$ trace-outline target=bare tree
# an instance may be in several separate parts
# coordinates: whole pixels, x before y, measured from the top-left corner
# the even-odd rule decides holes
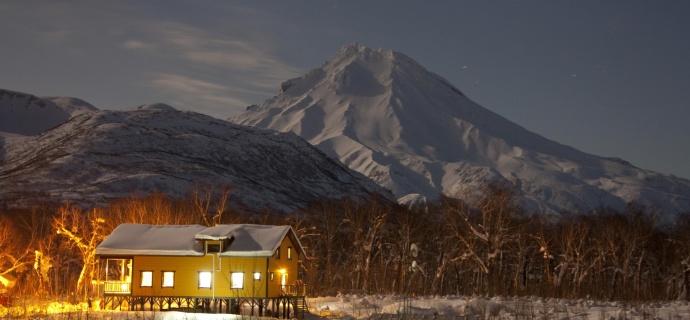
[[[305,262],[311,271],[308,275],[310,280],[308,285],[317,292],[324,294],[335,294],[339,288],[344,288],[346,270],[352,258],[346,258],[350,242],[346,246],[347,237],[343,223],[344,217],[342,204],[334,201],[314,202],[304,213],[306,220],[314,230],[313,236],[305,237],[303,243],[309,250],[311,258]]]
[[[66,204],[59,208],[58,212],[53,221],[53,227],[57,234],[63,236],[74,249],[81,259],[82,265],[81,271],[78,277],[76,292],[83,294],[85,299],[89,292],[89,287],[90,282],[95,276],[97,269],[95,250],[98,244],[104,240],[107,235],[107,230],[104,229],[105,220],[100,209],[94,209],[84,213],[76,206],[70,204]]]
[[[169,224],[185,224],[196,223],[198,220],[196,216],[190,213],[193,209],[188,202],[173,200],[161,193],[155,193],[142,198],[133,196],[111,202],[105,210],[107,215],[106,224],[108,229],[113,229],[123,223],[142,223],[158,225]]]
[[[54,208],[47,205],[31,207],[24,213],[17,216],[18,221],[17,223],[21,231],[25,236],[26,250],[28,253],[33,251],[33,267],[34,277],[27,277],[26,283],[31,282],[32,287],[30,291],[36,294],[43,294],[48,293],[57,294],[56,287],[53,285],[55,280],[51,273],[54,272],[53,268],[53,259],[54,251],[56,247],[56,235],[52,228],[51,224],[53,219]]]
[[[357,206],[346,205],[345,210],[345,216],[344,223],[348,226],[351,233],[351,239],[353,246],[353,256],[355,260],[355,266],[353,283],[355,288],[368,292],[369,288],[369,279],[372,263],[378,253],[378,243],[383,236],[382,234],[384,227],[391,212],[389,207],[379,203],[375,200],[365,205]]]
[[[513,190],[506,186],[488,186],[478,212],[473,211],[467,207],[450,208],[450,214],[446,215],[446,220],[450,228],[450,237],[455,240],[464,251],[460,257],[464,260],[469,260],[485,275],[479,278],[478,288],[482,291],[485,286],[488,294],[492,296],[500,283],[499,271],[503,267],[504,255],[509,244],[515,240],[515,235],[512,230],[512,220],[521,214],[516,203],[516,196]]]
[[[222,223],[223,215],[228,209],[228,203],[230,194],[233,192],[234,188],[229,186],[224,187],[217,191],[212,185],[207,185],[204,187],[197,185],[192,194],[192,201],[202,222],[207,226],[214,226]]]
[[[443,232],[437,228],[439,224],[434,222],[435,218],[430,216],[426,210],[398,208],[390,220],[390,240],[386,242],[390,249],[385,250],[388,254],[381,254],[382,272],[385,272],[392,267],[394,275],[389,276],[385,273],[382,278],[391,280],[391,290],[399,292],[416,292],[423,293],[434,288],[429,288],[423,283],[418,283],[415,287],[412,283],[412,276],[426,279],[428,271],[436,269],[426,257],[431,257],[427,249],[442,255],[446,246],[440,247],[431,245],[436,237],[442,236]],[[414,262],[417,268],[410,268]],[[406,285],[413,285],[409,288],[405,288]]]
[[[24,271],[31,260],[30,254],[26,247],[26,243],[22,241],[18,229],[13,221],[6,216],[2,215],[0,218],[0,276],[3,276],[13,274]]]

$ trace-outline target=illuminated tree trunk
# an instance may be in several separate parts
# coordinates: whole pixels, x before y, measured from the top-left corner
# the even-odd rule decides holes
[[[101,241],[105,239],[105,232],[103,225],[105,221],[99,211],[95,209],[84,214],[75,206],[67,204],[59,209],[59,214],[53,221],[53,226],[57,234],[64,236],[77,250],[83,264],[77,282],[77,292],[83,295],[86,300],[88,293],[88,286],[95,273],[95,251],[96,247]]]

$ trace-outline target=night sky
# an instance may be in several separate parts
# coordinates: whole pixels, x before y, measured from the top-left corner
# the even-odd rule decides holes
[[[333,56],[344,45],[356,42],[371,48],[389,48],[403,53],[451,82],[475,102],[542,136],[596,155],[622,158],[639,167],[690,179],[690,1],[514,1],[221,1],[4,1],[0,5],[0,88],[44,96],[71,96],[81,98],[101,109],[119,109],[162,101],[182,110],[192,110],[224,119],[273,96],[285,80],[301,75]]]

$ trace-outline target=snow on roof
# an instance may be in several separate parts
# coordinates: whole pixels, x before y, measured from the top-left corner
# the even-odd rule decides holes
[[[219,225],[221,226],[212,227],[197,234],[197,236],[202,236],[208,232],[219,231],[227,235],[232,240],[228,248],[223,250],[219,256],[264,256],[271,257],[281,244],[283,239],[291,229],[289,226],[244,225]]]
[[[96,255],[164,255],[187,256],[204,256],[203,240],[228,240],[229,246],[223,249],[219,256],[261,256],[270,257],[280,245],[285,237],[290,233],[296,249],[303,253],[301,246],[290,226],[276,226],[245,224],[221,225],[210,227],[206,227],[199,225],[159,225],[137,224],[121,224],[96,249]]]
[[[185,256],[200,256],[204,254],[203,245],[202,241],[195,241],[195,234],[207,228],[200,225],[160,225],[138,224],[120,224],[96,249],[96,255],[162,255]]]

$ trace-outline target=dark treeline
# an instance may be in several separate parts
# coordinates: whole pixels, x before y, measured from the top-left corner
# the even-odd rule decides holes
[[[353,206],[341,203],[321,204],[306,211],[303,241],[311,256],[305,264],[312,293],[331,295],[350,291],[386,294],[520,296],[536,296],[573,299],[586,298],[610,300],[654,300],[687,299],[686,289],[690,283],[690,224],[686,217],[679,217],[674,227],[657,228],[651,215],[632,205],[623,213],[608,208],[584,215],[574,215],[568,219],[557,219],[535,214],[527,218],[516,204],[516,197],[510,189],[492,186],[487,188],[480,203],[473,208],[455,199],[444,199],[431,207],[416,211],[377,205]],[[418,250],[415,258],[410,250],[413,242]]]
[[[94,249],[114,228],[123,223],[176,224],[198,224],[209,225],[233,223],[288,224],[295,230],[308,255],[303,261],[303,277],[311,295],[332,295],[351,292],[383,294],[433,295],[537,296],[574,299],[585,298],[611,300],[657,300],[688,299],[687,289],[690,285],[690,219],[681,215],[673,227],[657,228],[652,216],[641,208],[631,205],[624,213],[604,208],[596,212],[557,219],[535,214],[527,217],[518,206],[514,193],[508,188],[490,186],[485,189],[482,200],[472,207],[458,200],[445,198],[427,208],[409,209],[376,199],[319,202],[291,214],[268,211],[260,213],[231,209],[229,202],[230,189],[197,191],[187,200],[173,200],[159,194],[138,198],[120,199],[103,208],[84,209],[68,204],[58,206],[38,205],[30,209],[7,209],[0,211],[0,275],[9,274],[17,278],[17,285],[10,289],[17,295],[28,295],[88,297],[92,280],[98,278],[98,266]]]

